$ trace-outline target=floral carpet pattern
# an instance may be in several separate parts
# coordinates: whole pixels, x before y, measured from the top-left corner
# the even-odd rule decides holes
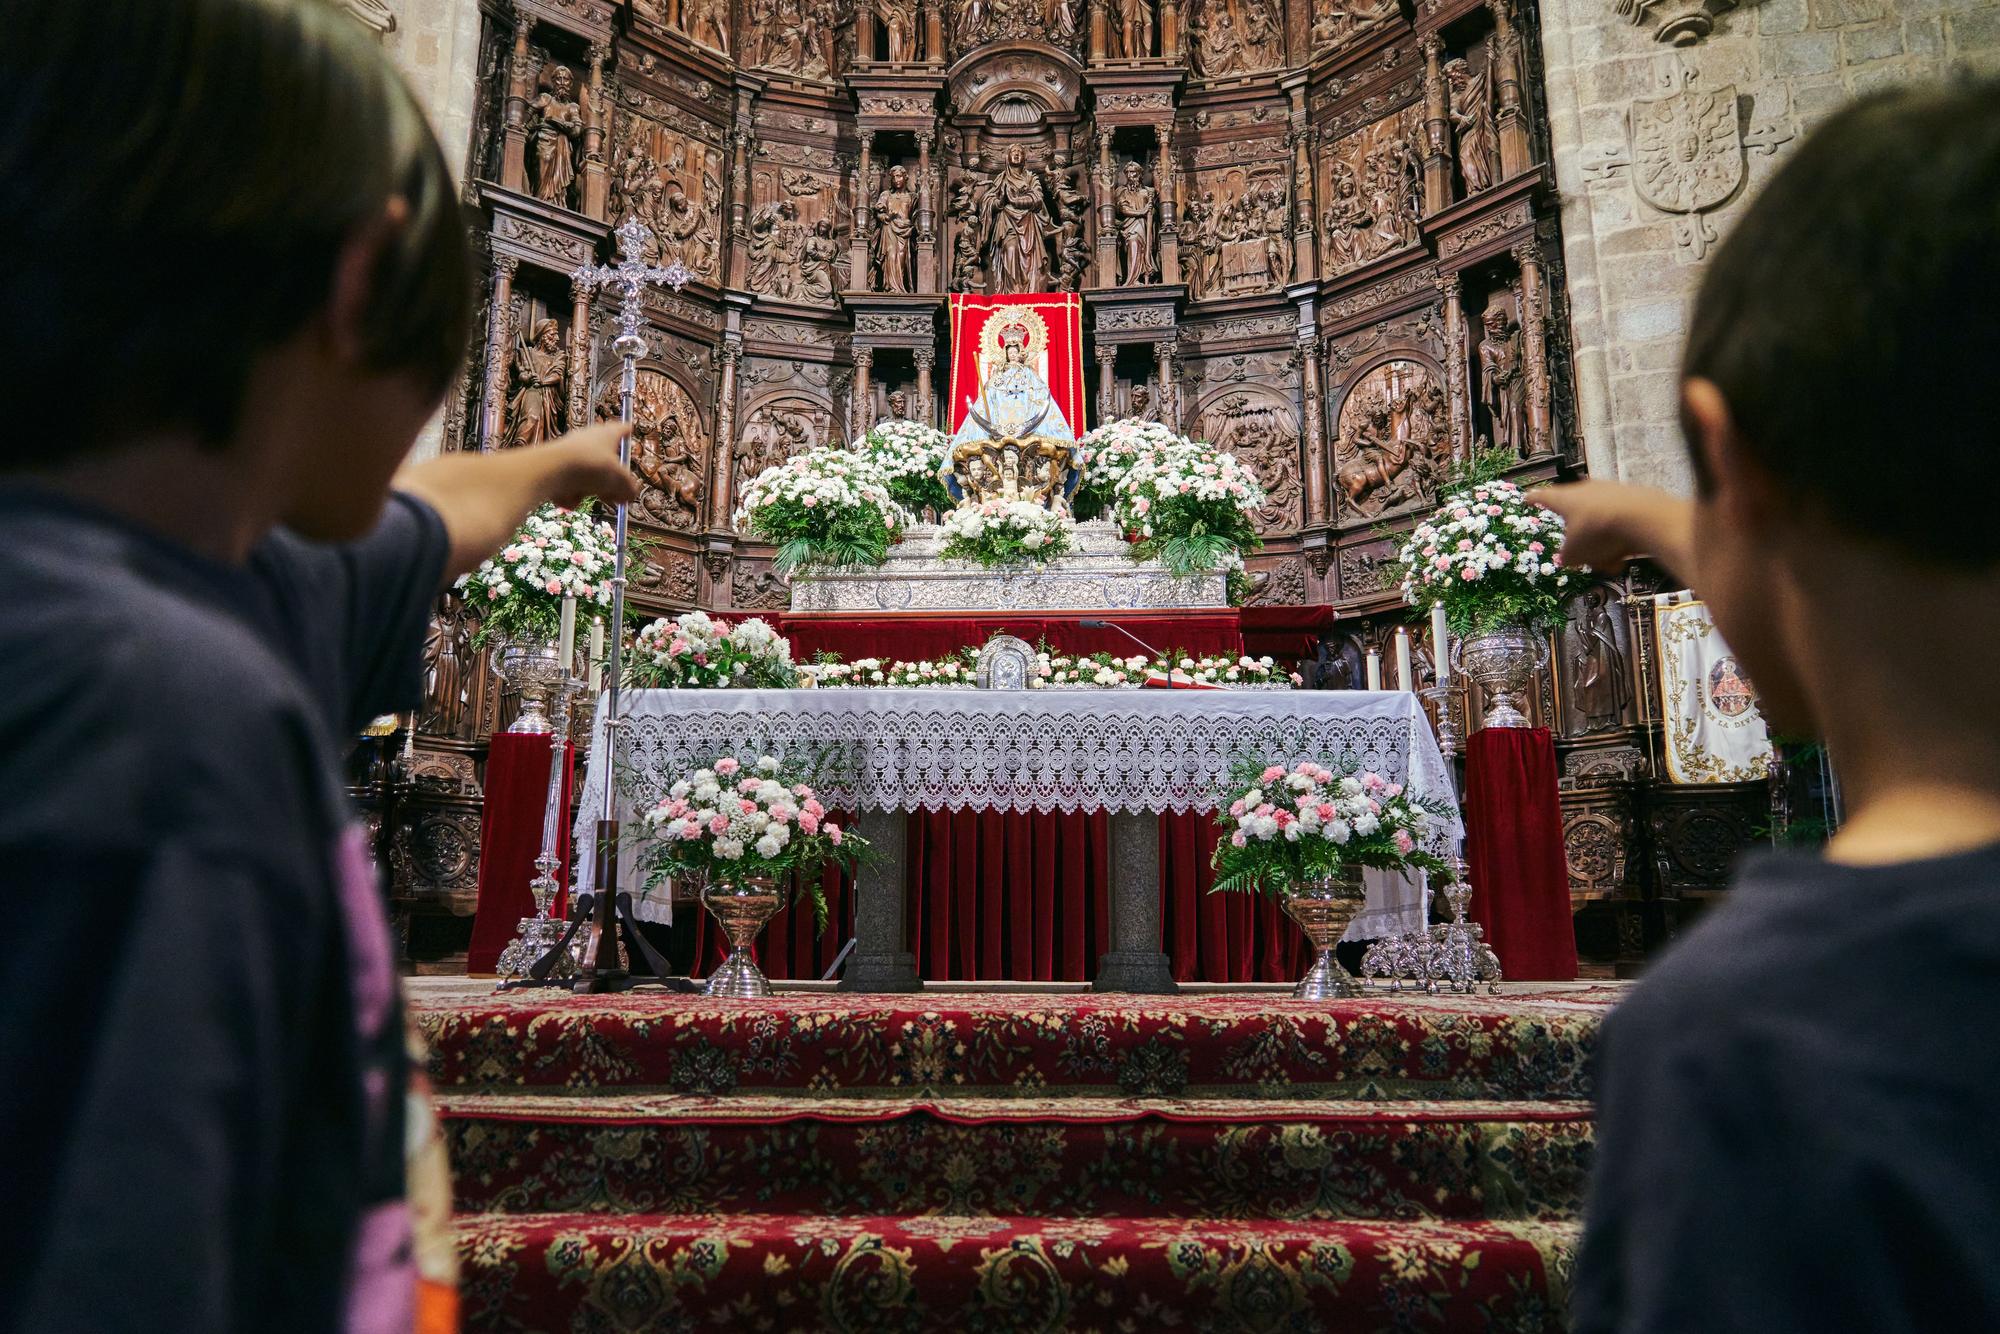
[[[806,993],[747,1003],[678,996],[473,996],[419,1003],[455,1173],[467,1330],[531,1334],[637,1334],[641,1331],[1556,1331],[1565,1328],[1571,1263],[1592,1147],[1588,1067],[1598,1025],[1623,991],[1610,986],[1491,997],[1359,1000],[1307,1005],[1278,994],[1145,998],[1067,994],[867,997]]]

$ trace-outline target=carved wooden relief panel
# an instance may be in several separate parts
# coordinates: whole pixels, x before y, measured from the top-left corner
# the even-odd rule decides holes
[[[1359,377],[1342,399],[1334,433],[1334,485],[1341,510],[1362,520],[1433,504],[1450,464],[1450,425],[1442,374],[1434,364],[1401,357],[1380,362]]]
[[[849,286],[847,242],[849,213],[843,200],[840,162],[831,151],[785,142],[762,145],[751,173],[747,223],[748,286],[753,292],[803,304],[833,306],[835,293]]]
[[[643,479],[638,507],[641,516],[670,530],[691,531],[700,526],[710,445],[701,414],[688,390],[678,381],[654,368],[640,369],[634,396],[633,466]]]
[[[1269,503],[1255,516],[1259,532],[1270,534],[1294,530],[1300,521],[1300,436],[1296,411],[1290,398],[1263,384],[1243,384],[1214,391],[1196,410],[1193,433],[1245,461],[1266,489]]]
[[[1192,173],[1189,204],[1180,225],[1183,271],[1193,297],[1214,298],[1259,294],[1281,289],[1290,277],[1291,235],[1290,174],[1282,160],[1201,169]]]
[[[714,281],[718,277],[725,231],[726,167],[718,130],[681,113],[682,126],[670,126],[628,111],[616,134],[611,161],[610,212],[615,220],[636,216],[654,233],[649,260],[663,265],[677,260],[698,278]],[[696,125],[716,136],[714,141],[691,131]]]
[[[1339,274],[1418,244],[1421,235],[1423,111],[1415,103],[1339,139],[1325,149],[1319,159],[1323,267],[1330,274]]]
[[[851,0],[745,0],[746,25],[741,57],[744,64],[806,79],[831,80],[844,72],[852,54],[855,6]]]

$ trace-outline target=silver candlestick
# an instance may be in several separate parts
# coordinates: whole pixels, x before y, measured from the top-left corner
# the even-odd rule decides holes
[[[565,672],[554,689],[550,737],[551,753],[540,852],[535,863],[537,874],[529,885],[536,911],[518,921],[517,934],[500,954],[498,966],[504,988],[507,980],[525,977],[536,961],[553,952],[556,956],[546,976],[561,979],[575,976],[576,966],[568,951],[557,949],[570,929],[566,919],[551,916],[552,903],[560,888],[560,825],[566,813],[562,798],[567,757],[570,749],[570,700],[579,682]]]

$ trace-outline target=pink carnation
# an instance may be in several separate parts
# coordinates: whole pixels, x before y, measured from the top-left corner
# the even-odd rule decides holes
[[[552,576],[547,580],[545,585],[546,591],[552,594],[560,594],[562,587],[560,579]]]
[[[801,829],[805,834],[810,835],[816,833],[820,826],[818,818],[807,810],[798,816],[798,822]]]
[[[1229,809],[1229,814],[1233,817],[1240,817],[1243,813],[1245,808],[1245,804],[1243,800],[1239,799],[1232,803]]]
[[[1398,829],[1395,836],[1395,845],[1399,853],[1407,855],[1414,849],[1414,842],[1408,832]]]
[[[744,799],[739,801],[740,808],[746,814],[756,813],[757,806],[754,801]]]
[[[1317,814],[1320,820],[1324,822],[1333,820],[1337,814],[1336,808],[1331,803],[1320,803],[1317,808]]]
[[[1230,841],[1233,846],[1240,848],[1246,846],[1247,842],[1246,836],[1240,829],[1232,834]]]
[[[719,814],[712,818],[709,824],[709,829],[712,834],[719,836],[727,832],[730,823],[726,816]]]
[[[817,818],[824,815],[824,807],[817,799],[808,799],[804,804],[802,809],[807,813]]]
[[[740,762],[732,757],[725,757],[717,761],[714,767],[716,772],[720,775],[726,776],[734,774],[740,770]]]
[[[1285,776],[1286,772],[1283,766],[1273,765],[1268,767],[1261,773],[1260,782],[1265,783],[1271,783]]]
[[[843,840],[843,835],[841,829],[837,824],[827,823],[823,827],[827,837],[834,846],[839,846]]]

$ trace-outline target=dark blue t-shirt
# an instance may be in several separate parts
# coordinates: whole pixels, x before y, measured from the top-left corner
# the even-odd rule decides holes
[[[1882,867],[1845,867],[1809,857],[1765,855],[1745,866],[1729,899],[1677,944],[1607,1022],[1599,1055],[1597,1164],[1573,1308],[1578,1334],[1821,1334],[1840,1329],[1885,1334],[2000,1330],[2000,1051],[2000,847],[1945,858]]]

